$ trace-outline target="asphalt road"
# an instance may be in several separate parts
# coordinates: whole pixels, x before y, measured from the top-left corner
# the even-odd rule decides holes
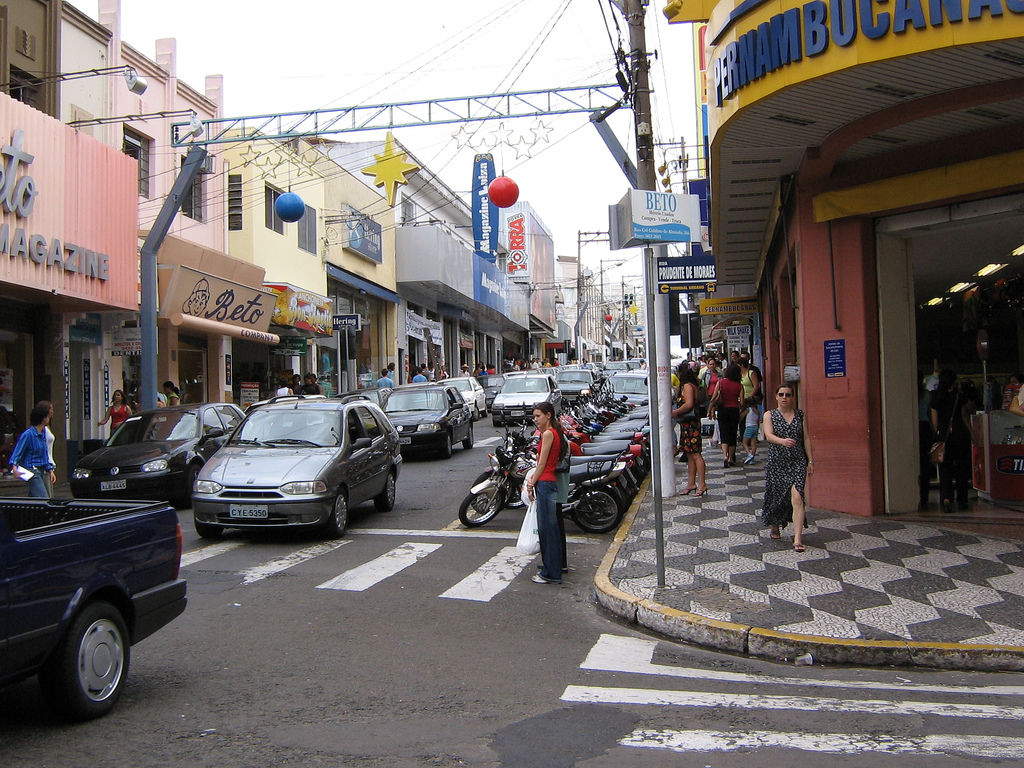
[[[53,720],[42,705],[34,679],[0,691],[0,765],[9,768],[121,766],[397,766],[469,766],[514,768],[709,766],[787,766],[796,758],[815,766],[959,766],[1019,761],[1024,755],[1018,724],[1024,713],[1024,676],[805,667],[734,657],[654,640],[598,611],[591,597],[593,574],[612,536],[585,537],[569,523],[571,571],[562,587],[529,582],[537,564],[510,551],[523,513],[505,510],[491,525],[467,533],[455,514],[470,482],[486,466],[487,440],[497,435],[487,418],[477,424],[477,446],[446,461],[410,458],[403,468],[395,511],[377,514],[370,505],[357,510],[343,540],[231,532],[214,545],[196,538],[188,511],[182,513],[190,607],[182,617],[134,648],[126,693],[111,716],[88,724],[70,725]]]

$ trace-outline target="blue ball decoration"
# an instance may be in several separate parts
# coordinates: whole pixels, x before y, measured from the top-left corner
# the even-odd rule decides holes
[[[305,205],[301,197],[297,194],[290,192],[279,195],[275,202],[275,211],[281,220],[288,223],[293,223],[301,219],[305,212]]]

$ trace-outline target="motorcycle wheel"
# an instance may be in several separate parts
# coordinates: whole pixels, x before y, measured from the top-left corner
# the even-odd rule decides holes
[[[575,506],[572,513],[574,522],[583,530],[589,533],[605,533],[614,529],[620,522],[622,515],[618,502],[611,494],[601,489],[593,489],[584,493]]]
[[[476,494],[470,493],[463,501],[459,510],[459,518],[461,523],[469,528],[482,526],[494,518],[504,506],[506,483],[500,482],[495,486],[485,491]]]

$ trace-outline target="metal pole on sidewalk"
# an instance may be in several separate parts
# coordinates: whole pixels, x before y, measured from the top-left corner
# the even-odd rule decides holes
[[[662,442],[671,442],[671,422],[666,420],[661,408],[662,394],[668,395],[669,387],[669,359],[667,337],[662,350],[657,330],[659,313],[664,318],[667,308],[665,298],[656,291],[654,249],[649,246],[644,249],[643,264],[648,348],[651,436],[651,463],[654,507],[657,585],[664,588],[666,581],[663,510],[664,478],[671,479],[674,493],[674,475],[670,454],[667,473],[662,454]],[[656,172],[654,160],[654,142],[651,113],[649,77],[649,65],[645,36],[645,11],[648,3],[644,0],[626,0],[626,20],[629,28],[630,56],[632,60],[633,100],[636,133],[638,189],[656,190]],[[663,357],[665,361],[664,369],[660,362]]]

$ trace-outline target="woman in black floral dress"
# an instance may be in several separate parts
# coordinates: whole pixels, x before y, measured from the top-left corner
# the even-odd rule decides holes
[[[793,521],[795,527],[793,545],[796,552],[803,552],[802,534],[805,522],[805,508],[804,493],[807,474],[813,471],[809,439],[803,411],[794,407],[794,387],[790,384],[782,384],[777,388],[776,395],[778,407],[766,414],[764,421],[765,438],[769,445],[769,455],[766,467],[766,484],[762,516],[763,522],[771,527],[771,539],[781,538],[780,528]]]

